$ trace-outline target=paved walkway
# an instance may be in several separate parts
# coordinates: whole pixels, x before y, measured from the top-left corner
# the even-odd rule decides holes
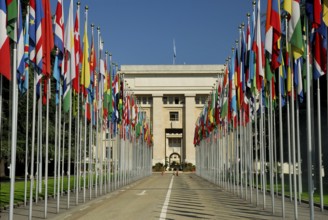
[[[248,200],[242,199],[238,196],[215,185],[199,177],[192,173],[180,173],[178,177],[167,173],[163,176],[158,173],[154,173],[153,175],[105,195],[100,196],[90,201],[88,196],[86,203],[83,203],[81,193],[79,199],[79,205],[75,205],[75,193],[72,193],[72,204],[69,210],[67,210],[67,199],[65,196],[61,198],[60,214],[56,214],[56,200],[49,198],[48,219],[56,219],[60,220],[69,219],[90,219],[94,220],[101,219],[115,219],[119,220],[136,219],[174,219],[179,220],[192,219],[281,219],[281,197],[275,197],[275,213],[272,215],[271,204],[271,198],[268,194],[266,197],[266,208],[263,209],[262,198],[262,194],[260,194],[258,207],[256,206],[255,197],[255,189],[253,192],[253,204]],[[43,201],[33,205],[33,219],[42,219],[44,215],[44,203]],[[27,219],[28,215],[28,207],[19,207],[14,210],[14,219]],[[309,219],[309,209],[307,204],[302,204],[298,206],[299,214],[298,219]],[[286,198],[286,219],[294,219],[294,207],[290,200]],[[328,219],[328,211],[320,212],[318,208],[315,208],[315,219]],[[8,212],[0,212],[1,219],[8,219]]]

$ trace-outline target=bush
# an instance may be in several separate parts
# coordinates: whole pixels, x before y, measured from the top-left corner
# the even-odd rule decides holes
[[[161,163],[156,163],[152,168],[154,172],[160,172],[164,170],[164,165]]]

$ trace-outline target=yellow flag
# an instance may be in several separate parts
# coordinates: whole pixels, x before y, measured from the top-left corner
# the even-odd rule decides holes
[[[90,84],[90,72],[89,55],[89,46],[88,42],[87,25],[87,21],[85,21],[84,35],[83,40],[84,45],[83,52],[82,68],[81,85],[84,85],[85,88],[88,88]]]
[[[292,13],[292,0],[284,0],[283,6],[284,10],[290,14]]]
[[[323,9],[323,20],[326,26],[328,26],[328,0],[323,0],[323,7],[322,5]]]

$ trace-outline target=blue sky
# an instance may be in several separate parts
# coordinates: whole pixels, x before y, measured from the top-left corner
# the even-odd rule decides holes
[[[231,48],[235,45],[235,41],[239,35],[238,27],[242,22],[247,23],[246,13],[252,11],[252,0],[146,0],[81,0],[81,27],[83,30],[84,24],[84,9],[85,5],[89,5],[88,20],[89,24],[93,23],[101,28],[101,34],[104,41],[104,48],[113,54],[113,60],[121,65],[128,64],[172,64],[173,60],[173,39],[175,39],[176,50],[177,54],[176,60],[176,64],[223,64],[228,56],[231,55]],[[65,20],[66,24],[67,12],[70,0],[64,0]],[[55,12],[57,1],[52,0],[52,11]],[[266,1],[262,0],[262,7]]]

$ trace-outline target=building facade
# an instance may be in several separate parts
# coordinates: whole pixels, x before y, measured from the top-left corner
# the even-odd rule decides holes
[[[219,75],[223,73],[224,65],[122,65],[120,71],[124,78],[125,84],[125,90],[132,91],[138,103],[152,122],[153,136],[153,165],[157,163],[168,163],[169,166],[178,166],[184,163],[190,163],[195,164],[195,151],[193,142],[195,123],[210,93],[216,84]]]

